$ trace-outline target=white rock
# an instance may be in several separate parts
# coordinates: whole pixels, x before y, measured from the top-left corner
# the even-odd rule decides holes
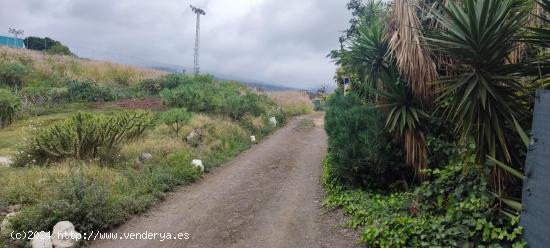
[[[11,166],[13,163],[13,161],[6,157],[0,157],[0,166]]]
[[[139,157],[139,160],[142,162],[152,159],[153,155],[152,157],[152,154],[148,153],[141,153]]]
[[[277,126],[277,121],[275,117],[271,117],[270,119],[269,117],[269,121],[268,119],[270,125],[274,127]]]
[[[53,246],[50,236],[51,235],[47,232],[42,232],[44,231],[38,233],[37,232],[31,241],[31,244],[32,248],[52,248]]]
[[[56,248],[71,248],[76,247],[79,241],[82,237],[80,233],[76,232],[74,226],[71,222],[67,221],[61,221],[56,224],[53,229],[51,239],[52,244]]]
[[[191,165],[195,167],[200,169],[202,173],[203,171],[204,173],[204,168],[203,164],[201,160],[195,159],[196,160],[192,160]]]
[[[186,140],[189,145],[194,146],[198,146],[200,143],[202,135],[200,130],[195,130],[197,129],[193,130],[187,135]]]
[[[251,142],[255,143],[256,141],[256,136],[250,136],[250,138]]]
[[[13,231],[12,228],[11,223],[10,221],[19,213],[15,212],[11,212],[13,213],[8,213],[3,220],[0,225],[0,236],[7,236]]]

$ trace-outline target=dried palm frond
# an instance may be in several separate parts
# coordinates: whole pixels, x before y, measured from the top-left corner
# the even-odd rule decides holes
[[[412,165],[416,170],[420,172],[422,170],[427,168],[427,152],[426,139],[424,134],[421,130],[406,129],[403,136],[403,140],[406,156],[405,156],[407,164]]]
[[[391,26],[393,30],[390,30],[390,35],[389,48],[396,61],[396,64],[400,72],[407,80],[414,95],[424,103],[430,103],[433,99],[435,88],[433,83],[437,80],[438,76],[435,64],[428,49],[424,48],[423,34],[421,30],[422,26],[417,15],[416,6],[419,0],[395,0],[393,7]],[[408,1],[414,1],[413,5]]]
[[[543,22],[540,17],[545,12],[540,5],[536,4],[529,12],[530,12],[525,22],[524,26],[530,28],[534,28],[538,27],[543,24]],[[529,49],[529,44],[522,42],[518,43],[514,49],[509,55],[506,62],[509,64],[516,64],[521,62],[526,53]]]

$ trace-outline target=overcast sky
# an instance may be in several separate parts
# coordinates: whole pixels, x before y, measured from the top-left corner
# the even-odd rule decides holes
[[[192,71],[193,59],[195,17],[189,7],[190,3],[202,8],[208,13],[201,18],[201,71],[239,79],[254,80],[301,88],[310,88],[333,81],[334,65],[325,57],[331,49],[337,48],[340,32],[346,28],[350,15],[345,6],[346,0],[155,0],[4,0],[0,9],[0,34],[6,35],[9,26],[25,30],[25,36],[46,36],[59,40],[80,56],[143,65],[180,66]]]

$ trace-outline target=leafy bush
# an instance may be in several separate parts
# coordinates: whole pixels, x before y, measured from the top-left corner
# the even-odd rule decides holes
[[[14,121],[16,114],[20,107],[21,103],[20,98],[12,94],[10,90],[0,89],[0,126],[1,128],[5,127],[9,125]]]
[[[178,135],[182,127],[190,121],[192,117],[192,113],[187,112],[185,108],[174,108],[165,112],[160,115],[160,121],[167,125]]]
[[[22,87],[24,77],[27,76],[30,71],[29,67],[19,62],[14,62],[10,63],[4,63],[0,64],[0,83],[7,86],[11,88],[15,88],[16,89]]]
[[[13,221],[14,230],[23,231],[27,232],[32,230],[41,231],[50,231],[57,222],[62,221],[70,221],[75,225],[75,229],[81,233],[102,230],[115,223],[119,223],[126,218],[128,214],[117,201],[117,200],[105,185],[93,181],[87,178],[84,174],[80,173],[66,178],[59,185],[57,189],[57,194],[52,198],[36,206],[24,209]]]
[[[36,133],[26,152],[20,154],[15,163],[20,166],[35,162],[41,164],[51,161],[58,161],[65,158],[73,158],[79,160],[98,158],[104,160],[112,158],[119,149],[119,145],[126,140],[134,138],[140,135],[152,125],[152,118],[150,114],[146,112],[136,111],[131,112],[122,112],[114,114],[108,116],[88,113],[79,112],[68,119],[54,124]]]
[[[370,193],[359,190],[345,190],[331,179],[327,170],[330,166],[330,159],[325,160],[325,186],[329,191],[329,195],[325,201],[325,205],[331,207],[342,207],[344,211],[352,216],[350,224],[354,228],[365,227],[361,240],[371,247],[525,247],[521,236],[522,228],[518,226],[518,218],[502,217],[494,207],[495,199],[488,191],[487,180],[488,173],[479,166],[471,164],[476,159],[471,155],[459,160],[455,160],[448,166],[441,170],[437,169],[426,173],[435,179],[430,182],[426,182],[412,193],[403,192],[388,195]]]
[[[333,175],[346,185],[364,186],[374,189],[380,189],[398,180],[409,177],[410,170],[400,161],[395,159],[401,157],[394,154],[400,150],[390,142],[385,135],[383,126],[376,110],[372,107],[362,103],[357,95],[350,93],[345,96],[339,91],[329,100],[325,120],[325,128],[329,138],[329,151],[332,161],[331,168]]]
[[[103,86],[99,85],[92,81],[72,81],[68,83],[68,91],[70,95],[72,100],[81,101],[100,102],[111,101],[117,98],[116,94],[113,89],[107,86]]]
[[[193,76],[186,74],[170,74],[165,76],[160,79],[160,84],[162,89],[173,89],[181,85],[182,85],[196,81],[203,82],[208,82],[212,81],[212,77],[205,75]]]
[[[157,95],[161,91],[163,87],[161,81],[156,79],[147,79],[140,82],[139,82],[138,86],[137,86],[139,90],[143,92],[147,95]]]
[[[46,51],[48,54],[61,55],[73,55],[69,48],[68,47],[61,44],[61,43],[57,43],[47,49]]]
[[[225,82],[216,82],[210,77],[200,77],[186,82],[173,89],[164,89],[160,94],[166,104],[173,107],[184,107],[191,111],[198,112],[208,112],[222,114],[229,116],[234,120],[238,120],[246,114],[250,114],[258,116],[266,112],[275,105],[268,97],[252,93],[242,85],[237,83]]]

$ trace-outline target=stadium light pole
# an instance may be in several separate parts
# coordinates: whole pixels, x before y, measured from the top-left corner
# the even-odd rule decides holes
[[[200,71],[199,62],[199,56],[200,36],[200,15],[205,15],[206,13],[205,11],[199,8],[189,5],[192,10],[196,15],[196,34],[195,39],[194,60],[194,71],[195,75],[198,75]]]

